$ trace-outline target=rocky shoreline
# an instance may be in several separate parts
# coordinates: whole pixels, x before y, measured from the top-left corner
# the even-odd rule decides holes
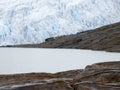
[[[49,73],[32,73],[24,74],[6,75],[0,75],[0,90],[120,90],[120,61],[115,61],[117,62],[107,62],[99,63],[91,65],[86,66],[86,68],[84,69],[73,70],[64,72],[54,73],[55,74]]]
[[[35,44],[21,45],[12,46],[8,45],[7,47],[16,47],[33,48],[62,48],[83,49],[97,50],[101,50],[115,52],[120,52],[120,23],[117,23],[113,24],[101,27],[96,29],[83,32],[73,35],[71,35],[59,37],[46,39],[47,40],[43,43],[39,44]]]

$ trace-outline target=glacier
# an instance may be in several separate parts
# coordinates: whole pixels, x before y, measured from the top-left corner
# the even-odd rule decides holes
[[[0,46],[12,45],[23,44],[30,44],[41,43],[45,41],[45,39],[52,37],[56,37],[64,35],[76,34],[76,33],[100,27],[106,25],[118,22],[120,21],[120,0],[0,0]]]

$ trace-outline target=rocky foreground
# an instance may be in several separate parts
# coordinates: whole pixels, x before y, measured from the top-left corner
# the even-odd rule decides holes
[[[118,62],[109,62],[99,63],[87,66],[85,69],[81,70],[73,70],[64,72],[54,73],[56,74],[44,73],[34,73],[26,74],[8,75],[0,75],[0,90],[120,90],[120,61],[116,61]]]
[[[39,44],[23,45],[18,45],[14,47],[24,47],[41,48],[67,48],[84,49],[101,50],[116,52],[120,52],[120,23],[117,23],[115,24],[110,25],[95,29],[96,30],[92,30],[84,32],[83,32],[73,35],[59,37],[46,39],[46,42],[42,43],[43,44]]]

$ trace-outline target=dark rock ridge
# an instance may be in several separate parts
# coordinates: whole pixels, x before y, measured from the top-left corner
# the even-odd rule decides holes
[[[115,61],[117,62],[107,62],[99,63],[91,65],[89,65],[84,69],[67,71],[65,72],[61,72],[53,74],[49,73],[33,73],[25,74],[7,75],[0,75],[0,90],[120,90],[120,61]]]
[[[118,23],[109,25],[99,28],[95,29],[96,30],[91,30],[83,32],[73,35],[59,37],[46,39],[46,42],[45,42],[41,44],[25,45],[18,45],[14,47],[26,47],[43,48],[68,48],[81,49],[85,49],[100,50],[111,51],[116,52],[120,52],[120,23]]]

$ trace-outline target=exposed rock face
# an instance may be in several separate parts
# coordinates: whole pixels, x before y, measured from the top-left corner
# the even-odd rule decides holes
[[[116,62],[105,62],[103,63],[97,63],[92,65],[88,65],[85,69],[89,69],[87,70],[92,69],[120,69],[120,63]]]
[[[41,44],[31,45],[19,45],[15,47],[27,47],[48,48],[69,48],[84,49],[100,50],[110,51],[119,52],[120,52],[120,23],[118,23],[110,25],[95,29],[96,30],[92,30],[76,34],[76,35],[65,36],[54,38],[46,39],[46,42]]]
[[[75,90],[120,90],[120,84],[116,84],[112,83],[108,84],[97,83],[93,82],[83,82],[75,84],[74,89]]]
[[[105,63],[100,63],[94,64],[90,66],[89,67],[88,65],[84,71],[80,73],[79,79],[76,80],[79,80],[75,82],[80,82],[74,85],[75,90],[119,90],[120,88],[120,62],[107,62]]]
[[[64,72],[54,73],[56,74],[44,73],[34,73],[28,74],[10,75],[0,75],[0,90],[120,90],[120,61],[116,61],[118,62],[109,62],[99,63],[87,66],[84,70],[73,70]]]
[[[120,77],[119,79],[120,75],[120,70],[115,70],[112,69],[108,70],[87,70],[83,72],[79,75],[82,75],[80,77],[80,81],[91,81],[105,83],[109,83],[120,82]]]
[[[70,84],[73,79],[67,78],[55,78],[57,79],[53,78],[55,79],[40,80],[34,80],[30,82],[25,82],[27,83],[23,82],[18,84],[14,83],[16,84],[7,85],[3,87],[2,86],[0,90],[73,90],[73,89],[70,85]]]

